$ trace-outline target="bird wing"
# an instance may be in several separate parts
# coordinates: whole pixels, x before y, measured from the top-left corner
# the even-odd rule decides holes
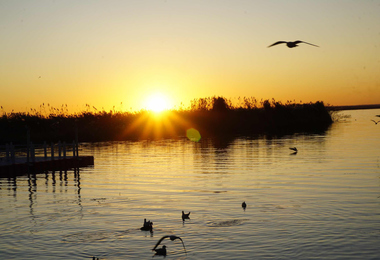
[[[288,149],[294,150],[292,151],[297,151],[297,148],[295,147],[291,147]]]
[[[170,237],[167,235],[165,236],[163,236],[156,244],[152,250],[152,251],[156,249],[158,245],[163,241],[161,240],[165,240],[163,239]]]
[[[273,45],[268,46],[268,48],[282,43],[288,43],[285,41],[278,41],[272,44]]]
[[[301,41],[295,41],[296,44],[301,43],[303,43],[311,45],[316,47],[320,47],[318,46],[307,42]]]
[[[186,253],[186,250],[183,240],[179,237],[177,236],[176,238],[180,239],[183,245],[185,251]]]

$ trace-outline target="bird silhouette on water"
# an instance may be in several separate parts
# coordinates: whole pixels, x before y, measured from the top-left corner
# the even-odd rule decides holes
[[[154,256],[153,254],[153,258],[155,255],[161,255],[165,257],[167,253],[166,248],[165,244],[164,246],[163,244],[162,248],[156,249],[152,249],[156,252]]]
[[[298,152],[298,149],[295,147],[290,147],[289,149],[294,151],[294,154]]]
[[[185,219],[190,219],[189,215],[190,215],[191,212],[190,212],[186,214],[185,215],[184,211],[182,211],[182,220],[185,221]]]
[[[299,47],[298,46],[299,43],[303,43],[311,45],[316,47],[320,47],[319,46],[306,42],[298,40],[293,42],[283,41],[278,41],[268,46],[268,48],[276,45],[281,44],[283,43],[287,45],[288,49],[289,48]]]
[[[242,204],[242,208],[245,210],[247,206],[245,200]]]
[[[181,240],[183,246],[186,253],[186,249],[183,241],[179,236],[171,235],[165,235],[167,236],[163,236],[156,244],[152,250],[157,252],[156,249],[159,244],[165,239],[168,238],[172,241],[176,240],[177,239]]]
[[[380,121],[370,120],[372,121],[377,125]]]
[[[144,220],[143,227],[140,228],[140,230],[144,231],[148,231],[152,232],[153,230],[153,221],[152,223],[149,219],[147,222],[145,218]]]

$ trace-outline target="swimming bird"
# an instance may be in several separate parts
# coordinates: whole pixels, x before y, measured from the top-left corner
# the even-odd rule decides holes
[[[247,206],[245,202],[245,200],[242,204],[242,208],[245,210]]]
[[[370,120],[372,121],[377,125],[380,121]]]
[[[190,215],[191,212],[190,212],[186,214],[185,215],[184,211],[182,211],[182,220],[185,221],[185,219],[190,219],[189,215]]]
[[[291,48],[298,47],[299,42],[300,43],[303,43],[311,45],[316,47],[320,47],[319,46],[306,42],[298,40],[293,42],[282,41],[278,41],[274,43],[273,44],[268,46],[268,48],[276,45],[284,43],[286,44],[288,48]]]
[[[166,246],[164,245],[163,244],[162,248],[156,249],[152,249],[157,252],[155,253],[154,257],[156,255],[161,255],[166,256],[167,252],[166,250]]]
[[[166,238],[168,238],[172,241],[177,240],[175,239],[180,239],[183,245],[185,252],[186,252],[185,246],[183,241],[179,236],[171,235],[165,235],[167,236],[163,236],[156,244],[152,250],[156,251],[157,246]]]
[[[140,230],[145,231],[151,231],[152,233],[153,226],[153,222],[149,221],[151,220],[147,221],[146,220],[145,218],[144,220],[143,227],[140,228]]]
[[[298,151],[296,147],[291,147],[288,149],[292,150],[297,153]]]

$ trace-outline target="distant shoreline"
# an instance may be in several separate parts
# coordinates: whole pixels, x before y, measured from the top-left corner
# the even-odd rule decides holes
[[[29,138],[33,143],[70,142],[79,136],[81,142],[121,141],[128,140],[156,140],[164,138],[182,138],[188,135],[188,130],[194,129],[195,135],[190,137],[197,141],[201,138],[222,138],[240,135],[251,136],[262,134],[274,136],[308,132],[319,133],[326,131],[333,122],[332,117],[324,103],[320,101],[314,103],[300,104],[289,102],[283,104],[274,100],[264,100],[259,102],[255,99],[245,98],[240,106],[232,106],[230,100],[221,97],[213,97],[194,100],[190,109],[186,110],[169,111],[161,117],[157,117],[149,111],[142,111],[138,113],[123,113],[115,111],[98,111],[94,112],[84,111],[80,114],[70,115],[66,114],[64,110],[53,110],[54,114],[45,116],[37,111],[33,113],[13,113],[0,117],[0,144],[13,143],[27,143]]]
[[[337,106],[327,106],[325,107],[329,110],[334,110],[332,111],[339,110],[353,110],[370,109],[380,109],[380,104],[372,104],[370,105],[361,105]]]

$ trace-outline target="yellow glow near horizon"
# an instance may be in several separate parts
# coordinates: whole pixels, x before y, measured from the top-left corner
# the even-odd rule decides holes
[[[146,109],[152,111],[156,113],[163,112],[161,111],[167,110],[171,108],[171,103],[168,98],[168,97],[160,93],[155,93],[153,94],[152,94],[146,99],[145,104]]]
[[[240,4],[230,1],[202,1],[202,9],[191,1],[151,1],[110,1],[104,1],[8,1],[0,7],[2,45],[0,49],[0,113],[36,111],[45,113],[41,104],[50,104],[50,108],[59,108],[64,104],[71,114],[88,110],[87,104],[100,110],[132,111],[137,112],[143,109],[156,111],[190,106],[193,99],[221,96],[227,98],[250,97],[280,101],[285,103],[289,100],[312,102],[320,100],[332,105],[378,104],[380,100],[380,56],[378,23],[380,16],[378,1],[300,1],[290,0],[275,4],[270,1],[244,1]],[[267,48],[270,44],[280,40],[288,41],[301,40],[318,45],[319,49],[305,44],[291,50],[284,45]],[[162,100],[146,100],[157,91],[167,96]],[[298,26],[301,19],[304,26]],[[302,16],[298,19],[287,19]]]

